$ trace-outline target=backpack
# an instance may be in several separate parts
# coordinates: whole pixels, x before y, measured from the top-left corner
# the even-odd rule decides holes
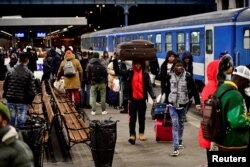
[[[66,77],[71,77],[75,76],[76,72],[73,64],[71,60],[67,60],[63,68],[65,78]]]
[[[201,125],[203,136],[206,139],[215,142],[219,144],[222,144],[223,141],[227,130],[229,128],[229,124],[226,120],[222,118],[226,118],[226,112],[223,113],[221,109],[221,103],[220,101],[223,95],[227,92],[234,89],[233,87],[229,87],[227,88],[221,92],[221,94],[217,96],[215,94],[211,96],[208,100],[205,101],[203,114],[203,118],[201,122]]]
[[[107,71],[105,67],[100,63],[98,62],[96,62],[92,64],[91,69],[91,80],[95,82],[95,83],[99,83],[106,80],[107,78]]]

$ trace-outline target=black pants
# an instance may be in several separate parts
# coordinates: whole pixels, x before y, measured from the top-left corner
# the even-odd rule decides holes
[[[129,129],[130,135],[136,135],[136,129],[135,131],[136,126],[137,114],[138,112],[139,128],[139,133],[144,133],[145,129],[145,118],[146,108],[146,104],[145,100],[133,100],[129,102],[129,107],[128,105],[129,111]]]

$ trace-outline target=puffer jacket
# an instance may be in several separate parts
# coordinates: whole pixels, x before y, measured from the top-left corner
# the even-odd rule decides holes
[[[80,89],[82,79],[83,75],[83,71],[79,60],[75,58],[75,55],[73,54],[69,54],[71,55],[64,56],[64,60],[62,61],[58,70],[57,77],[58,81],[63,74],[63,69],[66,62],[66,61],[71,60],[75,69],[76,73],[74,76],[70,77],[65,77],[64,75],[64,87],[66,90],[69,89]]]
[[[15,129],[11,126],[5,126],[7,127],[0,128],[0,167],[34,167],[33,156],[32,152],[26,143],[18,139],[18,135]]]
[[[6,98],[9,103],[15,103],[30,104],[32,101],[29,96],[32,95],[32,96],[36,94],[35,79],[33,73],[29,70],[27,66],[23,64],[17,64],[7,73],[6,78],[4,84],[4,95],[2,95]]]
[[[226,89],[230,86],[236,87],[235,88],[235,90],[231,90],[227,92],[222,96],[221,100],[222,112],[223,116],[226,115],[226,117],[223,117],[223,121],[224,125],[228,124],[229,128],[224,139],[223,144],[218,146],[228,149],[242,149],[246,148],[249,143],[249,133],[250,121],[250,117],[247,113],[244,100],[242,95],[241,94],[237,89],[238,89],[237,85],[234,82],[230,81],[225,81],[218,89],[216,93],[217,97],[224,89]]]

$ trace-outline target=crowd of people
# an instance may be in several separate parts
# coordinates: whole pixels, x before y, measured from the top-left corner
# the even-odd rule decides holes
[[[65,92],[68,99],[72,101],[76,109],[84,108],[91,109],[91,115],[96,115],[98,108],[95,103],[100,101],[101,107],[101,114],[108,114],[106,105],[108,104],[116,109],[122,109],[119,113],[128,113],[129,117],[129,137],[128,142],[134,145],[137,137],[136,132],[136,122],[138,116],[139,130],[139,140],[144,141],[147,139],[144,133],[145,129],[145,116],[147,107],[148,93],[153,100],[153,103],[157,103],[153,87],[155,87],[155,77],[161,81],[161,94],[165,94],[165,98],[164,102],[170,107],[170,115],[172,124],[173,150],[169,155],[178,157],[180,149],[184,149],[183,138],[184,124],[188,110],[193,101],[197,112],[203,111],[205,100],[215,93],[219,93],[228,86],[234,87],[235,89],[222,98],[222,110],[227,113],[225,119],[229,122],[231,130],[225,138],[223,144],[220,144],[204,139],[201,128],[199,128],[199,141],[201,146],[209,151],[213,145],[216,145],[220,151],[231,150],[249,150],[249,134],[250,120],[249,109],[250,97],[245,93],[245,89],[249,87],[250,81],[250,71],[248,66],[241,66],[235,67],[232,59],[230,55],[226,53],[221,53],[219,60],[214,60],[208,64],[206,75],[208,81],[202,90],[201,99],[193,78],[193,58],[190,52],[185,52],[180,56],[173,51],[168,51],[164,62],[160,67],[157,58],[154,61],[146,62],[142,60],[134,60],[131,67],[124,61],[120,61],[115,51],[110,57],[108,52],[104,51],[102,57],[90,47],[88,52],[82,52],[78,49],[74,50],[72,46],[61,50],[51,48],[47,51],[47,55],[43,61],[43,73],[42,80],[49,80],[53,83],[63,78]],[[10,131],[11,127],[21,127],[25,124],[28,108],[37,93],[34,74],[37,69],[36,61],[39,59],[34,51],[28,46],[25,52],[14,52],[9,55],[10,61],[5,67],[3,55],[1,56],[0,63],[0,86],[3,86],[4,92],[2,96],[7,99],[7,108],[2,104],[0,104],[0,131],[5,127]],[[72,72],[66,74],[66,70]],[[118,86],[115,81],[118,80]]]

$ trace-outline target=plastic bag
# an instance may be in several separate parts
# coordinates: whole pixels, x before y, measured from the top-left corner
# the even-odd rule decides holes
[[[119,92],[120,90],[120,80],[118,78],[114,78],[113,82],[112,83],[112,90],[115,92]]]
[[[54,87],[57,91],[61,93],[65,93],[64,84],[64,79],[61,78],[59,81],[55,81],[54,83]]]
[[[165,103],[166,96],[164,92],[163,94],[158,95],[156,100],[158,104],[159,103]]]

